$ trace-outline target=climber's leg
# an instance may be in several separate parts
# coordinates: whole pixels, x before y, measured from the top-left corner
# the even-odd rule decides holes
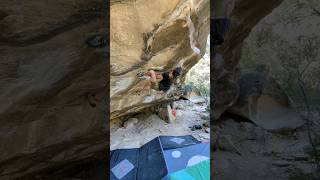
[[[156,80],[162,77],[158,77],[162,75],[157,75],[155,71],[151,70],[147,71],[149,72],[142,73],[142,72],[137,74],[138,77],[141,78],[150,80],[150,82],[146,83],[146,85],[142,88],[145,90],[149,90],[153,89],[154,90],[159,91],[159,82]]]
[[[145,91],[149,92],[150,88],[151,90],[152,82],[147,81],[149,82],[145,83],[145,84],[142,90]]]
[[[141,90],[142,93],[142,91],[147,93],[148,97],[149,96],[153,94],[155,93],[152,91],[159,91],[158,84],[157,82],[153,82],[149,81],[145,83],[145,84]]]
[[[151,89],[153,89],[157,91],[159,91],[159,83],[157,82],[152,82],[151,80]]]

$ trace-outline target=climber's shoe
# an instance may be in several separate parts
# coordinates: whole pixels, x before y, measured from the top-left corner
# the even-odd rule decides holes
[[[146,76],[143,72],[141,72],[137,74],[137,77],[140,79],[145,80],[149,80],[152,78],[150,76]]]
[[[137,77],[141,78],[141,77],[145,76],[144,72],[139,72],[138,74],[137,72]]]

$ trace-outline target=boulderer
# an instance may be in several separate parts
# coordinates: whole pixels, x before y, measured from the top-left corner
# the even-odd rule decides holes
[[[210,17],[209,0],[198,0],[194,4],[189,1],[141,1],[141,3],[133,3],[129,2],[124,5],[120,3],[112,3],[112,7],[110,10],[111,19],[110,24],[110,47],[112,54],[110,61],[111,68],[110,73],[110,100],[112,104],[110,107],[110,118],[113,119],[135,112],[140,112],[144,109],[177,100],[181,98],[189,99],[183,96],[184,91],[182,87],[188,71],[198,62],[205,53],[196,54],[193,47],[194,44],[201,52],[205,52],[206,43],[210,32]],[[152,88],[165,92],[148,101],[144,101],[148,92],[143,90],[150,88],[150,78],[139,78],[150,70],[156,71],[156,75],[160,74],[167,79],[163,73],[167,73],[172,74],[174,80],[170,83],[153,83]],[[153,11],[160,7],[159,11]],[[133,93],[138,91],[140,95]],[[191,90],[189,87],[187,95]],[[175,69],[175,72],[169,73]]]
[[[149,70],[146,72],[139,72],[136,76],[141,79],[146,80],[151,85],[147,86],[144,86],[144,90],[147,90],[152,89],[157,91],[161,91],[165,92],[168,91],[176,79],[180,76],[182,72],[182,68],[180,67],[176,67],[175,69],[169,70],[165,72],[157,72],[153,70]]]
[[[98,37],[90,38],[94,33],[106,30],[101,23],[107,19],[103,10],[98,10],[101,16],[97,16],[93,13],[84,11],[101,5],[95,1],[77,1],[49,0],[47,1],[5,1],[1,2],[0,15],[1,26],[0,31],[1,40],[0,67],[1,75],[0,90],[1,102],[9,102],[1,104],[0,111],[1,126],[0,151],[0,179],[36,179],[37,174],[46,174],[47,170],[55,169],[63,174],[71,171],[79,173],[78,168],[72,168],[75,164],[83,165],[90,161],[96,162],[101,157],[101,161],[106,162],[103,155],[108,146],[107,134],[108,128],[106,112],[108,95],[107,91],[108,79],[107,60],[102,53],[97,53],[88,47],[88,43],[94,46],[107,46],[103,33]],[[51,172],[50,179],[64,179],[64,177],[56,178]],[[91,175],[86,179],[94,179]],[[89,23],[83,22],[88,19]]]

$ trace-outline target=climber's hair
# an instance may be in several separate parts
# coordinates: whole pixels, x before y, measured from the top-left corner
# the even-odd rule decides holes
[[[182,69],[181,67],[178,67],[174,69],[172,73],[174,78],[176,78],[181,75]]]

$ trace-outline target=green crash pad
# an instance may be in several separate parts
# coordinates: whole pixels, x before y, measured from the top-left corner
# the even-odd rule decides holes
[[[170,179],[173,180],[210,180],[210,160],[207,160],[187,168],[170,174]]]

